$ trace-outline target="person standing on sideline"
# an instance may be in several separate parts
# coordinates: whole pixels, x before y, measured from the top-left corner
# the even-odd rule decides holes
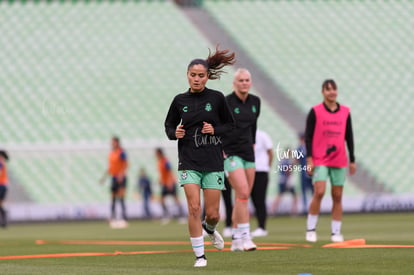
[[[227,177],[225,177],[225,187],[222,191],[222,195],[225,208],[225,214],[226,212],[225,219],[225,226],[222,233],[223,237],[232,237],[232,213],[233,209],[232,194],[232,189]]]
[[[9,159],[9,157],[6,151],[2,150],[0,150],[0,226],[4,228],[7,226],[7,215],[6,211],[3,206],[4,201],[6,197],[8,188],[8,180],[7,167],[6,163]]]
[[[286,148],[283,153],[283,157],[280,161],[278,167],[279,174],[278,185],[278,193],[275,199],[272,204],[271,212],[273,215],[277,215],[279,206],[282,198],[284,194],[288,192],[292,194],[292,202],[290,215],[297,215],[297,208],[298,198],[296,193],[293,175],[294,167],[295,164],[292,156],[292,152],[290,148]]]
[[[252,251],[256,249],[256,246],[251,239],[250,232],[250,218],[248,206],[248,202],[254,182],[255,172],[255,162],[254,147],[256,136],[257,122],[260,112],[260,101],[259,97],[249,94],[252,83],[250,73],[247,69],[241,68],[234,73],[233,84],[234,91],[226,97],[227,102],[236,122],[236,129],[227,133],[223,139],[223,145],[225,158],[224,165],[230,183],[235,192],[235,201],[232,214],[233,231],[231,251]]]
[[[225,50],[220,50],[217,46],[215,52],[210,52],[207,59],[195,59],[190,62],[187,68],[187,79],[190,87],[186,92],[176,95],[172,102],[165,120],[165,130],[169,140],[178,140],[178,151],[179,159],[178,168],[179,184],[184,187],[188,208],[188,226],[192,247],[196,257],[194,267],[204,267],[208,264],[204,252],[203,228],[208,234],[214,247],[220,250],[224,248],[224,243],[223,239],[216,229],[220,216],[219,212],[221,191],[224,187],[224,174],[222,144],[222,134],[233,130],[234,121],[231,113],[221,92],[207,88],[206,84],[208,80],[218,79],[223,72],[222,68],[235,62],[235,54]],[[202,190],[204,199],[204,207],[201,207],[200,189]],[[205,220],[201,221],[202,208],[205,212]]]
[[[127,221],[125,201],[124,201],[127,182],[127,174],[126,174],[128,166],[127,156],[125,151],[121,146],[119,137],[114,136],[111,141],[112,149],[108,156],[108,167],[100,181],[102,185],[105,181],[108,175],[111,177],[111,200],[112,198],[111,207],[111,221],[116,221],[116,202],[118,201],[121,206],[123,222]]]
[[[140,168],[138,178],[138,190],[142,197],[143,201],[144,214],[144,218],[148,219],[152,218],[152,214],[150,208],[150,202],[152,195],[151,181],[146,172],[145,168]]]
[[[340,105],[336,100],[338,95],[337,86],[334,80],[328,79],[323,82],[322,87],[323,102],[313,107],[308,114],[306,124],[306,133],[307,165],[309,173],[312,177],[314,188],[314,193],[310,205],[307,220],[307,225],[306,240],[310,242],[317,242],[316,228],[321,202],[325,192],[327,179],[329,178],[332,187],[331,194],[333,203],[331,215],[332,215],[331,228],[332,232],[331,241],[336,242],[340,242],[344,240],[341,230],[342,220],[342,197],[346,174],[346,167],[349,165],[349,172],[351,176],[356,172],[356,168],[354,152],[354,144],[350,108],[344,105]],[[345,141],[347,145],[349,154],[349,164],[348,160],[345,145]]]
[[[254,183],[251,195],[252,201],[255,208],[255,213],[258,223],[258,228],[251,233],[251,237],[260,237],[269,235],[266,229],[267,212],[266,199],[267,189],[269,177],[269,171],[272,166],[273,158],[273,144],[271,139],[269,135],[265,132],[257,129],[256,133],[255,156],[255,160],[256,170]]]
[[[159,182],[162,188],[161,193],[161,203],[163,211],[164,219],[163,223],[167,223],[172,214],[168,210],[165,201],[167,196],[172,196],[174,200],[176,208],[178,212],[178,217],[184,217],[184,212],[178,197],[177,194],[177,183],[176,178],[172,169],[172,165],[168,159],[165,155],[163,150],[160,148],[156,148],[156,153],[157,163],[159,175]]]
[[[296,150],[298,152],[298,156],[300,156],[297,162],[300,166],[300,174],[301,188],[303,207],[303,213],[306,214],[308,213],[308,205],[307,194],[308,190],[312,195],[313,193],[313,189],[312,178],[308,175],[307,171],[306,154],[305,135],[304,133],[300,133],[298,137],[299,137],[299,142],[300,142]]]

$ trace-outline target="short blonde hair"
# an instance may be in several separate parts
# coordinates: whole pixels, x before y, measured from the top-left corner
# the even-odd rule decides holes
[[[234,74],[233,80],[237,78],[235,77],[239,77],[237,76],[243,73],[247,73],[250,77],[251,79],[251,75],[249,71],[250,70],[248,70],[245,68],[238,68]]]

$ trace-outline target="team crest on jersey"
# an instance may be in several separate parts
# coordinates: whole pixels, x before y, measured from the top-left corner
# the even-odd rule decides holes
[[[187,179],[188,175],[186,171],[184,170],[183,172],[182,170],[181,177],[184,181],[185,180]]]
[[[184,106],[182,109],[183,112],[187,112],[188,110],[188,106]]]
[[[234,110],[234,113],[239,114],[240,114],[240,110],[237,106]]]
[[[208,112],[212,111],[212,105],[209,103],[208,102],[205,106],[205,110]]]
[[[253,105],[252,108],[252,112],[255,113],[257,112],[257,109],[255,105]]]

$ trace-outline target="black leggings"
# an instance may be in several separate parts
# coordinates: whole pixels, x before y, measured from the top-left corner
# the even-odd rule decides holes
[[[255,179],[253,187],[251,194],[252,201],[255,208],[255,214],[257,218],[258,222],[258,227],[265,229],[267,216],[266,200],[266,196],[268,183],[268,172],[256,172],[255,177]]]
[[[223,190],[222,193],[223,198],[225,206],[226,212],[225,228],[226,227],[232,227],[232,211],[233,207],[232,202],[232,188],[226,176],[225,178],[225,186],[226,190]]]

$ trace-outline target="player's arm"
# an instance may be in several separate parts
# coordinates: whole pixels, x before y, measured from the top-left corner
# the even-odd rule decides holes
[[[171,140],[175,140],[178,138],[176,132],[179,128],[184,131],[183,126],[179,126],[181,119],[180,114],[177,107],[176,99],[175,97],[173,101],[171,104],[164,123],[166,135]]]
[[[314,166],[313,164],[312,153],[312,144],[315,128],[316,121],[316,117],[314,109],[312,108],[308,114],[306,121],[305,138],[305,142],[307,153],[307,171],[309,175],[312,175]]]
[[[269,160],[269,167],[271,167],[273,162],[274,157],[273,150],[272,148],[271,148],[267,150],[267,152]]]
[[[257,97],[258,101],[257,111],[256,115],[256,119],[252,127],[252,140],[254,145],[256,142],[256,137],[257,125],[257,121],[259,117],[260,113],[260,104],[261,106],[260,98]]]
[[[235,122],[232,114],[226,100],[225,99],[224,95],[222,95],[221,104],[219,108],[219,116],[221,124],[215,125],[214,130],[214,135],[222,135],[231,131],[235,128]]]
[[[351,175],[355,173],[356,172],[356,168],[354,151],[354,147],[353,130],[352,123],[351,114],[349,114],[347,119],[346,126],[346,130],[345,137],[349,154],[350,163],[349,167],[349,171]]]
[[[109,173],[108,169],[106,169],[103,174],[99,181],[101,185],[102,184],[106,181],[106,180],[109,175]]]

